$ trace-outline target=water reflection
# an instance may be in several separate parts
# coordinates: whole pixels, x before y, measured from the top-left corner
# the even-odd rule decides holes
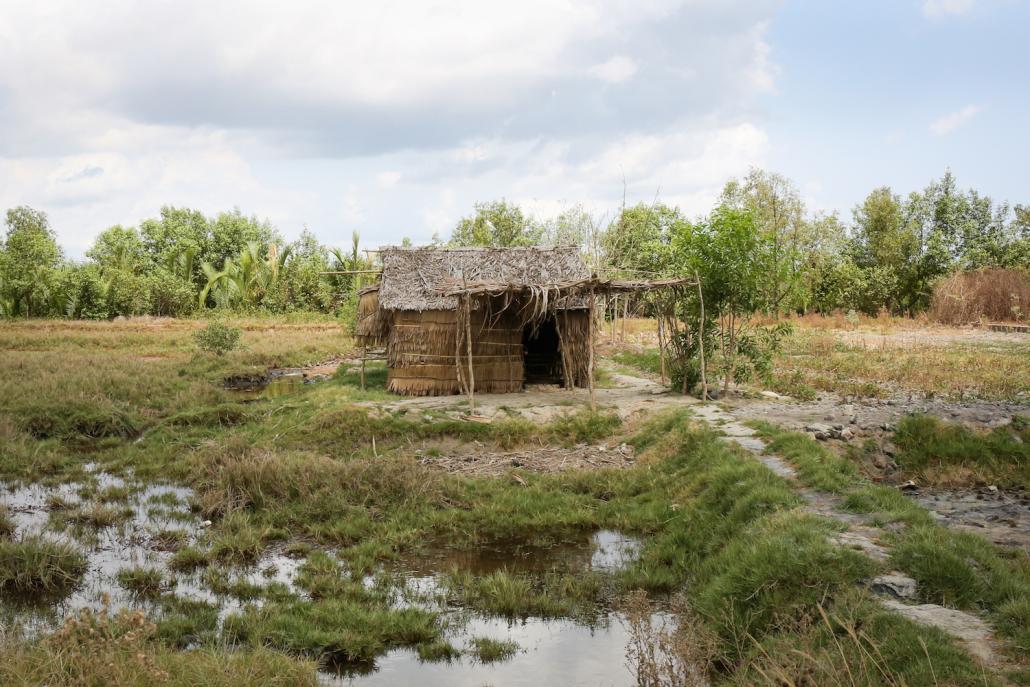
[[[373,672],[364,675],[336,676],[323,673],[320,677],[323,684],[368,687],[395,685],[418,685],[422,687],[480,687],[484,685],[542,687],[546,685],[563,685],[589,687],[629,687],[635,684],[635,677],[627,663],[625,654],[629,639],[628,629],[622,617],[612,613],[603,625],[591,627],[571,621],[545,621],[533,618],[513,624],[498,619],[472,618],[458,634],[448,637],[456,648],[463,649],[476,636],[518,643],[520,648],[514,657],[504,662],[484,664],[464,656],[449,662],[428,663],[420,661],[415,651],[401,649],[388,652],[377,660]]]

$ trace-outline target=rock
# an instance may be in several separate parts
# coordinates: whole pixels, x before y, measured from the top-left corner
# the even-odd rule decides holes
[[[915,599],[917,595],[917,584],[914,579],[896,571],[895,571],[873,578],[870,583],[870,589],[875,593],[904,600]]]
[[[990,665],[995,659],[991,643],[991,629],[985,622],[972,614],[932,604],[908,605],[893,599],[883,599],[881,603],[886,607],[918,623],[935,627],[956,638],[975,656]]]
[[[787,400],[791,397],[789,397],[770,390],[764,390],[759,392],[759,396],[775,400]]]
[[[849,424],[856,425],[858,424],[858,419],[857,415],[852,415],[849,420]]]
[[[884,454],[890,457],[896,456],[898,451],[897,447],[891,442],[886,442],[882,445],[881,449]]]
[[[840,433],[840,437],[842,440],[849,441],[855,437],[854,432],[849,429],[845,429]]]
[[[824,418],[825,421],[833,421],[835,418],[835,416],[831,414],[827,414]]]
[[[918,485],[912,480],[909,480],[899,486],[899,489],[903,491],[913,492],[919,489]]]
[[[883,431],[889,432],[894,431],[894,426],[889,423],[884,423],[880,425],[880,427]]]
[[[992,493],[998,493],[998,487],[994,485],[991,485],[987,487],[988,491]]]

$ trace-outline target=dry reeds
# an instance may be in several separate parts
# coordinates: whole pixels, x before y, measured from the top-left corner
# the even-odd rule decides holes
[[[976,323],[984,320],[1001,321],[1026,321],[1030,316],[1030,271],[1015,269],[992,268],[978,271],[958,272],[944,279],[935,286],[930,309],[931,319],[943,323],[957,325]]]

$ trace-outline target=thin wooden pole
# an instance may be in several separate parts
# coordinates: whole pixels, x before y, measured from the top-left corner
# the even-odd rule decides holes
[[[623,296],[623,306],[620,338],[621,342],[625,342],[626,332],[626,324],[628,317],[629,294],[628,293]]]
[[[468,361],[469,383],[469,393],[470,415],[475,415],[474,386],[474,376],[472,346],[471,325],[471,296],[466,292],[465,299],[466,345]]]
[[[589,336],[588,363],[588,384],[591,410],[596,412],[596,403],[594,385],[594,339],[595,299],[594,288],[592,284],[590,291],[589,308],[589,322],[588,326]]]
[[[663,334],[664,328],[664,315],[659,312],[658,319],[658,333],[660,362],[660,373],[661,383],[664,387],[666,383],[665,343]]]
[[[701,287],[701,283],[697,273],[695,270],[695,277],[700,307],[699,345],[702,388],[701,400],[707,400],[708,390],[706,375],[706,371],[704,345],[704,329],[705,315],[703,295]]]
[[[362,390],[365,390],[366,386],[365,377],[366,364],[367,350],[367,346],[363,346],[362,349],[361,370],[360,373],[360,385]]]

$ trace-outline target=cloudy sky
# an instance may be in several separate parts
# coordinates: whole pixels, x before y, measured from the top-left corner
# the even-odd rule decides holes
[[[446,234],[475,201],[505,197],[544,217],[578,202],[600,215],[628,201],[661,199],[692,214],[705,212],[725,180],[756,164],[794,178],[810,206],[844,214],[874,186],[888,184],[907,193],[951,167],[963,186],[974,186],[996,198],[1029,203],[1030,54],[1024,45],[1030,10],[1025,0],[628,0],[495,2],[491,0],[267,1],[0,0],[0,209],[24,203],[47,211],[69,255],[79,256],[102,228],[155,216],[163,204],[186,205],[211,213],[235,207],[271,221],[290,237],[307,225],[326,243],[344,245],[355,228],[368,246]]]

